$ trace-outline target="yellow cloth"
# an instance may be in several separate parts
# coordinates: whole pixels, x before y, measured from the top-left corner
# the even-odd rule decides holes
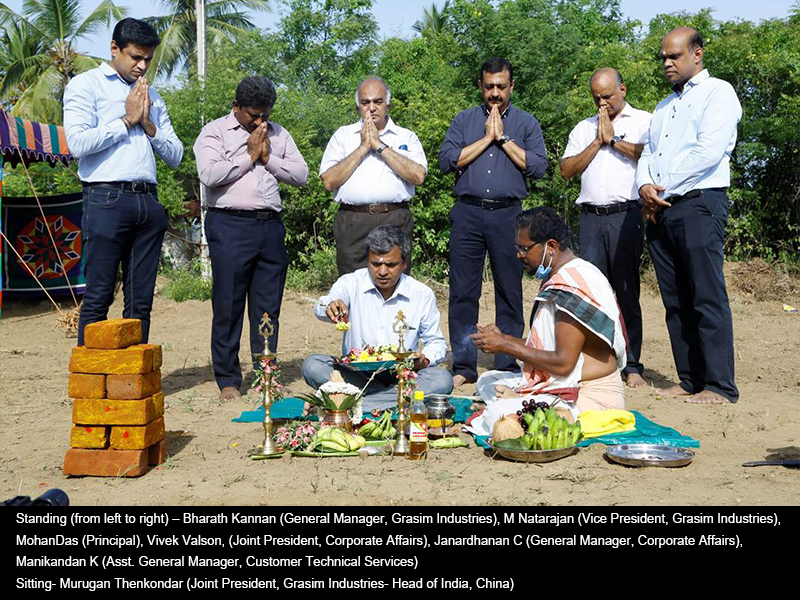
[[[631,412],[623,410],[611,410],[589,411],[585,411],[580,414],[578,419],[581,425],[581,430],[584,438],[592,438],[604,435],[630,431],[635,429],[635,417]]]

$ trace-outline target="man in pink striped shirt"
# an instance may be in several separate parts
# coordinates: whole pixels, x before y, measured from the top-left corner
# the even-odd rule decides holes
[[[276,98],[275,86],[264,77],[247,77],[238,85],[231,113],[207,124],[194,144],[194,149],[200,181],[207,188],[208,212],[205,226],[213,272],[212,308],[213,314],[211,350],[215,376],[223,401],[239,397],[242,376],[238,355],[246,300],[250,325],[250,343],[252,355],[262,353],[264,345],[258,327],[263,313],[269,312],[276,328],[268,343],[272,352],[277,349],[280,309],[288,265],[288,257],[284,243],[285,229],[280,217],[282,207],[279,191],[279,182],[299,187],[307,182],[308,167],[287,130],[268,120]]]

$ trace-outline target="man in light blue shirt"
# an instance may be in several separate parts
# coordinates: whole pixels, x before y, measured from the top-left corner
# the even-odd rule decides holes
[[[727,82],[710,77],[703,65],[703,39],[695,29],[684,27],[669,32],[663,39],[660,52],[666,76],[675,92],[658,104],[652,116],[648,139],[638,163],[636,182],[648,222],[647,231],[648,246],[653,262],[666,311],[666,321],[680,383],[660,393],[665,396],[686,397],[686,401],[699,404],[737,402],[739,393],[734,381],[734,362],[732,318],[722,269],[724,234],[728,213],[727,188],[730,184],[730,158],[737,139],[737,124],[743,112],[733,87]]]
[[[397,314],[401,309],[410,329],[403,339],[407,349],[414,350],[424,343],[424,350],[415,353],[414,370],[418,372],[417,387],[428,395],[434,393],[449,394],[453,387],[452,377],[446,369],[436,367],[446,356],[446,343],[440,325],[440,315],[432,289],[403,273],[412,250],[410,240],[400,228],[388,224],[373,229],[367,237],[368,266],[340,277],[327,295],[321,297],[314,309],[317,318],[327,322],[347,321],[350,327],[343,336],[342,355],[347,354],[352,347],[357,347],[397,344],[398,336],[392,329]],[[397,401],[396,380],[391,372],[382,372],[372,381],[364,397],[364,411],[389,408]],[[326,355],[311,355],[302,364],[302,374],[307,383],[315,389],[330,380],[334,367],[333,357]],[[345,381],[359,387],[364,387],[372,373],[341,370]]]
[[[70,152],[79,159],[78,175],[84,186],[84,212],[82,226],[86,287],[79,324],[78,344],[83,346],[83,333],[85,325],[106,319],[113,297],[118,267],[122,266],[124,300],[123,317],[141,319],[143,342],[148,342],[151,308],[161,246],[167,226],[166,212],[157,199],[155,152],[170,166],[178,167],[183,155],[183,147],[171,126],[164,101],[156,91],[148,86],[145,76],[160,40],[154,29],[143,21],[124,19],[115,26],[111,43],[111,62],[76,76],[66,87],[64,98],[64,125]]]

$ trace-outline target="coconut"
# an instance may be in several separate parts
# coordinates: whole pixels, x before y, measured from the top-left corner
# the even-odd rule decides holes
[[[508,439],[515,439],[523,436],[525,432],[516,415],[514,414],[504,416],[494,423],[492,434],[492,442],[494,443]]]

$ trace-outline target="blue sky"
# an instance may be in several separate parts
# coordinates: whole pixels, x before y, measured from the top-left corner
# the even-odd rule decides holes
[[[757,22],[763,19],[787,17],[794,2],[790,0],[671,0],[666,7],[660,3],[649,0],[621,0],[621,6],[626,17],[637,19],[646,25],[650,19],[659,13],[681,11],[694,12],[705,7],[713,9],[715,18],[722,20],[742,19]],[[380,26],[382,35],[386,37],[396,36],[410,37],[415,33],[411,26],[434,1],[430,0],[375,0],[373,12]],[[116,0],[117,4],[128,7],[130,16],[138,18],[165,14],[158,0]],[[102,58],[109,56],[110,30],[78,45],[79,50]],[[271,13],[253,13],[253,20],[261,29],[274,28],[280,17],[281,7]],[[22,0],[4,0],[5,4],[17,11],[21,10]],[[99,4],[99,0],[84,0],[86,14]],[[441,7],[445,0],[435,0],[436,5]]]

